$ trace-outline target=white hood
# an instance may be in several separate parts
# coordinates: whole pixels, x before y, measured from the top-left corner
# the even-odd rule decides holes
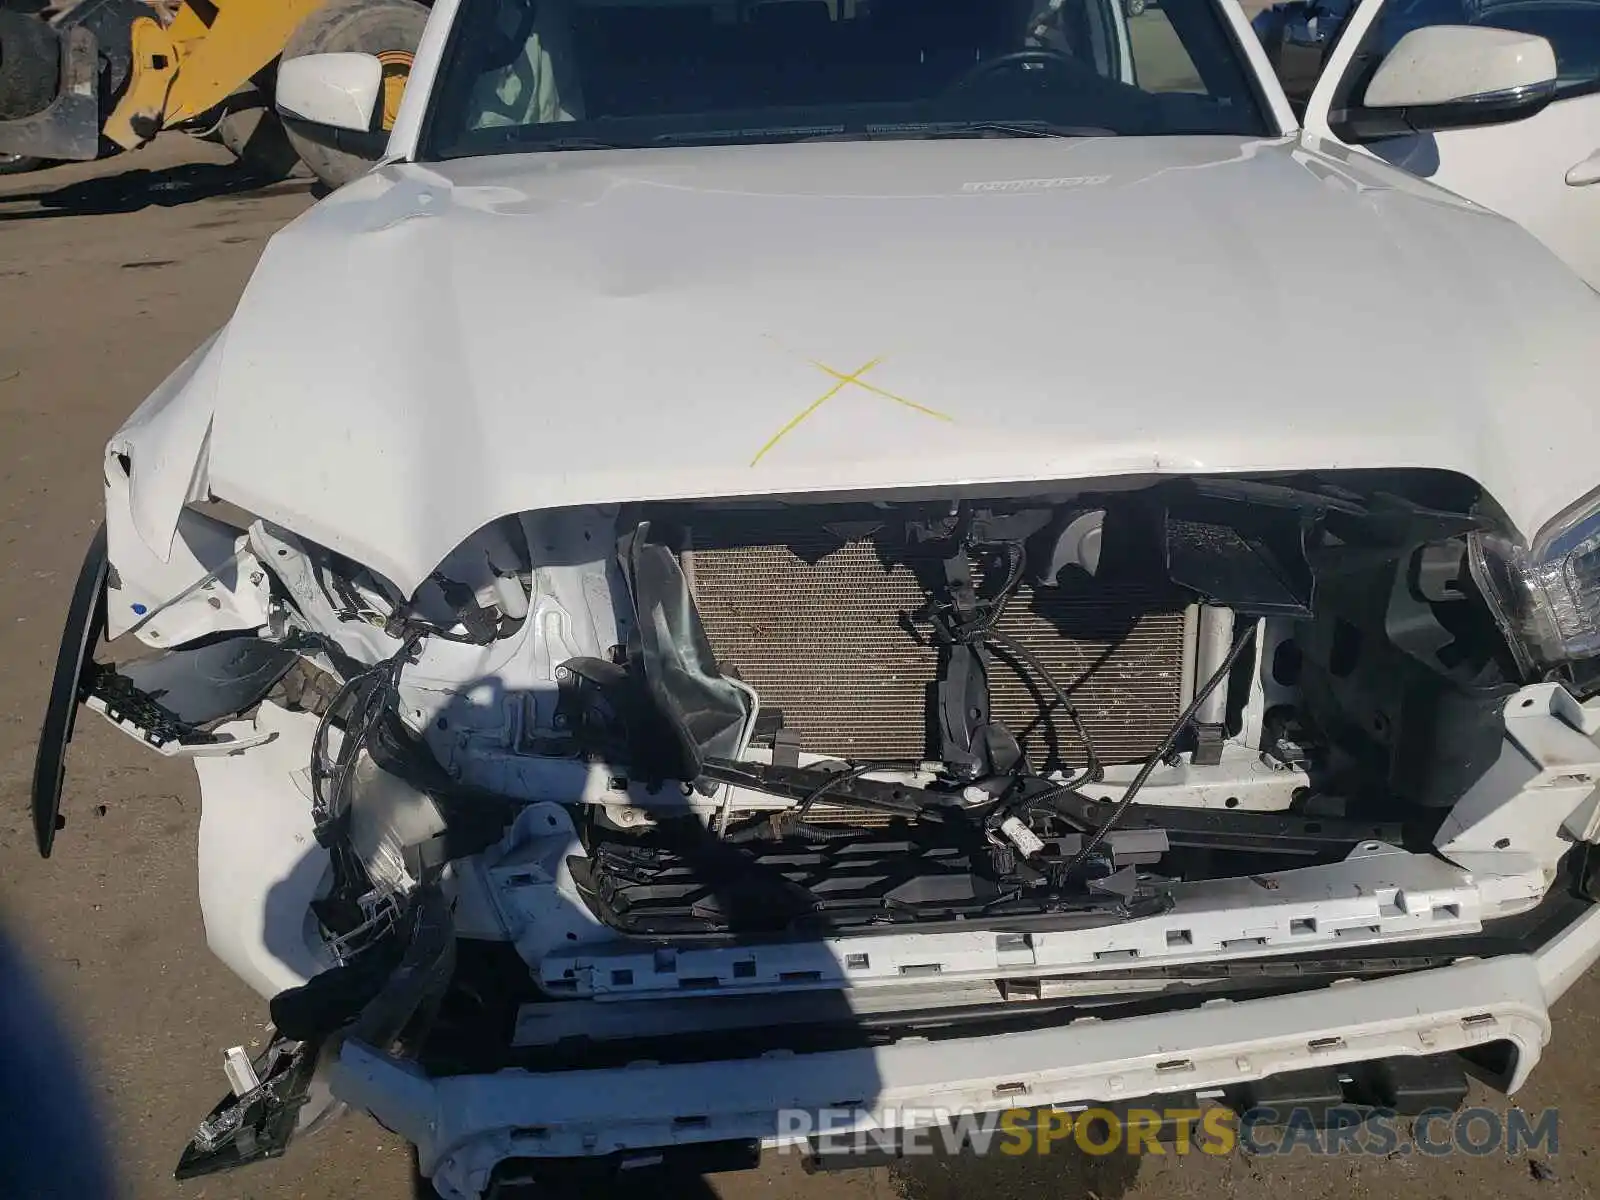
[[[1382,167],[1315,156],[1292,144],[1217,137],[842,143],[719,149],[558,153],[386,168],[336,193],[272,240],[218,349],[220,365],[180,403],[215,408],[201,469],[212,492],[366,563],[409,591],[466,535],[495,517],[518,510],[646,499],[784,494],[1168,473],[1428,466],[1475,478],[1528,533],[1596,483],[1591,436],[1600,357],[1600,301],[1517,227]]]

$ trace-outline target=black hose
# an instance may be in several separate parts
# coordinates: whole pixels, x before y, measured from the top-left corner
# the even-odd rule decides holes
[[[1024,801],[1018,806],[1023,814],[1024,823],[1027,823],[1027,816],[1043,808],[1051,808],[1057,816],[1078,827],[1081,821],[1077,809],[1059,804],[1064,797],[1073,797],[1082,802],[1094,803],[1092,799],[1080,791],[1074,784],[1064,783],[1052,786]]]
[[[1250,621],[1236,636],[1221,664],[1205,682],[1170,728],[1160,744],[1145,761],[1110,815],[1101,827],[1087,838],[1075,855],[1066,865],[1062,874],[1068,875],[1084,863],[1116,826],[1159,763],[1171,752],[1178,738],[1205,702],[1228,675],[1241,653],[1254,637],[1256,624]],[[1043,801],[1052,792],[1038,798]],[[1063,786],[1062,791],[1070,790]]]
[[[1068,693],[1042,661],[1022,644],[999,630],[998,625],[1022,581],[1027,559],[1025,547],[1019,543],[1009,543],[1006,547],[1008,558],[1008,572],[1005,582],[988,605],[984,617],[963,629],[963,640],[980,640],[1001,648],[1036,674],[1054,695],[1084,748],[1086,761],[1084,771],[1071,785],[1075,786],[1100,779],[1103,774],[1103,767],[1091,734]],[[1049,708],[1045,706],[1040,714],[1049,721]]]
[[[1103,775],[1103,766],[1092,737],[1078,709],[1065,690],[1042,662],[1021,643],[996,630],[990,630],[986,636],[989,640],[1020,660],[1037,674],[1054,694],[1083,746],[1085,754],[1084,772],[1069,785],[1075,787],[1087,782],[1098,781]],[[1043,712],[1048,720],[1048,707]]]

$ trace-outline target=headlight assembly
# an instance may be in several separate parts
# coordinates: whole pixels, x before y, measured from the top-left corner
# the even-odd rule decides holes
[[[1600,494],[1598,490],[1564,512],[1544,528],[1528,548],[1493,533],[1472,534],[1470,566],[1477,584],[1489,602],[1523,669],[1532,676],[1564,663],[1600,656]]]

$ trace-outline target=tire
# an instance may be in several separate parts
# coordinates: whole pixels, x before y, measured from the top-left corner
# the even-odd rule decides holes
[[[377,55],[384,64],[384,86],[372,126],[374,131],[392,129],[397,104],[428,17],[428,10],[414,0],[335,0],[306,19],[289,38],[281,57],[286,60],[312,53],[335,52],[359,52]],[[288,141],[317,178],[334,189],[368,171],[370,161],[318,143],[289,128]]]
[[[0,119],[22,118],[41,112],[55,98],[60,71],[60,45],[56,32],[39,17],[0,8]]]
[[[300,162],[300,156],[275,112],[261,104],[229,111],[217,126],[216,137],[251,175],[273,182],[286,178]]]

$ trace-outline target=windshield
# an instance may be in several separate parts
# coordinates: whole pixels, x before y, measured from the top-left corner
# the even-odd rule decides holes
[[[1056,0],[463,0],[454,23],[424,132],[424,156],[446,158],[516,151],[848,139],[1200,133],[1270,135],[1240,50],[1211,0]]]

